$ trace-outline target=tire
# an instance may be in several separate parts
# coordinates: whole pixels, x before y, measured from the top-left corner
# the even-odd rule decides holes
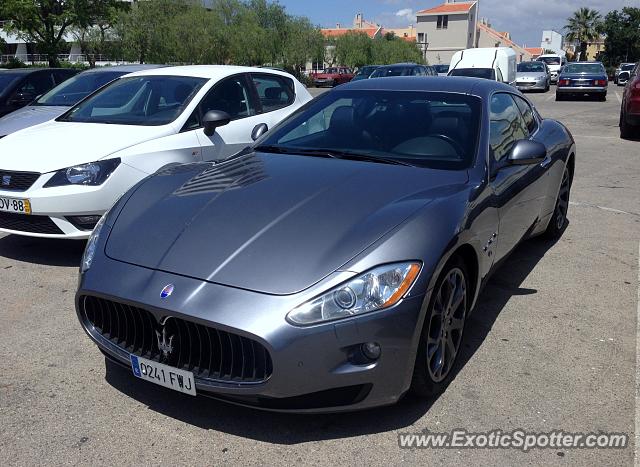
[[[598,100],[602,102],[604,102],[608,99],[607,98],[606,94],[605,94],[598,96]]]
[[[637,135],[638,128],[631,125],[627,122],[621,108],[620,115],[620,120],[619,124],[620,130],[620,137],[624,139],[630,139]]]
[[[561,94],[557,93],[556,92],[555,100],[558,101],[562,101],[564,98]]]
[[[428,306],[419,343],[411,386],[411,391],[420,397],[431,398],[443,392],[451,381],[456,362],[460,353],[466,320],[470,303],[467,268],[461,258],[456,256],[449,260],[445,266],[437,281]],[[447,317],[446,321],[442,320],[443,316]]]
[[[571,174],[568,167],[565,167],[563,173],[560,187],[553,214],[545,231],[543,236],[549,239],[557,239],[561,237],[567,225],[567,215],[569,203],[572,180]]]

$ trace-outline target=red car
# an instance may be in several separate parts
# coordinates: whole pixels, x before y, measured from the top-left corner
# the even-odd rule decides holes
[[[311,76],[316,87],[328,86],[333,87],[350,81],[353,79],[354,75],[353,71],[349,68],[345,67],[330,67],[319,73],[313,73]]]
[[[620,133],[622,138],[629,138],[640,137],[640,62],[635,65],[632,71],[624,89],[620,115]]]

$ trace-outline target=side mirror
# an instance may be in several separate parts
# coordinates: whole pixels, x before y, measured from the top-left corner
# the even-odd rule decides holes
[[[231,117],[225,112],[217,110],[211,110],[206,113],[203,118],[203,127],[205,135],[212,136],[215,132],[216,128],[227,125],[230,121]]]
[[[511,165],[522,165],[535,164],[543,161],[547,156],[546,146],[543,144],[535,141],[527,140],[519,140],[514,145],[507,159]]]
[[[253,128],[251,135],[252,140],[255,141],[268,131],[268,125],[265,123],[260,123]]]
[[[33,101],[36,96],[32,93],[26,92],[20,92],[22,93],[18,93],[11,98],[9,102],[10,105],[17,105],[22,106],[27,104]]]

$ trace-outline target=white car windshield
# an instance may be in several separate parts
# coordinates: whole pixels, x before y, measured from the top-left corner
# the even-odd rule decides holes
[[[175,76],[163,76],[153,75],[122,78],[115,81],[94,95],[74,107],[58,119],[58,121],[96,123],[150,126],[164,125],[173,121],[181,114],[192,98],[207,80],[203,78]]]

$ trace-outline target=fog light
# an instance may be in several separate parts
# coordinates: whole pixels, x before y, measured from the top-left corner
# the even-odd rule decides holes
[[[93,229],[101,218],[101,215],[87,215],[85,216],[75,216],[67,218],[73,225],[81,230],[93,230]]]
[[[368,342],[361,345],[361,349],[363,353],[368,359],[372,360],[376,360],[380,357],[381,353],[381,348],[379,344],[375,342]]]

